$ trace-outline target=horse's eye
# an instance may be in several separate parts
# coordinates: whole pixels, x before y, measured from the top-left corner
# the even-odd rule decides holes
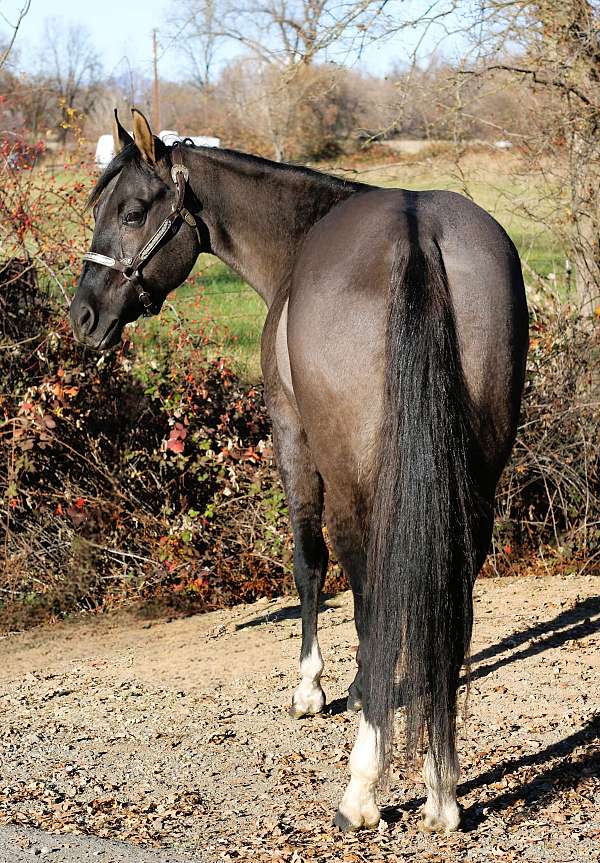
[[[135,211],[131,211],[125,214],[123,218],[123,224],[138,224],[142,222],[144,218],[144,211],[140,210]]]

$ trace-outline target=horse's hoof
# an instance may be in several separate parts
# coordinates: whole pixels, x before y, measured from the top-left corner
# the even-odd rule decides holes
[[[421,832],[432,833],[449,833],[457,831],[460,827],[460,817],[455,817],[443,818],[431,815],[425,815],[418,824],[418,828]]]
[[[376,820],[370,820],[363,816],[360,817],[360,823],[355,823],[349,818],[339,809],[338,809],[334,818],[333,825],[345,833],[350,832],[355,832],[362,829],[375,829],[378,827],[380,819],[378,809]]]
[[[336,827],[344,833],[354,833],[362,827],[362,824],[354,824],[338,809],[333,820],[333,826]]]
[[[362,698],[359,696],[349,692],[347,702],[347,711],[352,712],[358,712],[362,710]]]
[[[360,825],[355,825],[338,809],[334,818],[333,825],[345,833],[350,832],[354,832],[360,829]]]
[[[297,706],[292,704],[289,709],[289,714],[292,719],[299,719],[303,718],[308,715],[315,715],[313,714],[309,714]]]
[[[305,703],[293,701],[289,709],[289,714],[292,719],[300,719],[309,716],[318,715],[324,711],[326,704],[324,693],[322,699],[315,701]]]

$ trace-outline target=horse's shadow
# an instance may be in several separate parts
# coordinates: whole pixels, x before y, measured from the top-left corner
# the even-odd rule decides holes
[[[580,746],[592,744],[600,738],[600,715],[595,715],[580,730],[536,753],[527,754],[509,760],[459,785],[457,791],[459,797],[479,788],[485,787],[526,767],[544,766],[550,760],[560,759],[546,769],[539,772],[529,780],[482,803],[473,803],[463,811],[463,829],[467,831],[474,830],[484,821],[490,812],[504,810],[520,800],[526,800],[528,808],[539,808],[550,802],[557,794],[577,788],[583,776],[600,776],[600,747],[594,747],[592,751],[573,758],[569,758]],[[406,801],[402,805],[385,807],[382,811],[382,818],[390,824],[400,820],[404,811],[414,812],[425,802],[423,796]]]
[[[473,665],[498,656],[494,662],[479,665],[471,671],[470,678],[471,682],[482,678],[504,666],[536,655],[548,649],[558,647],[568,641],[588,636],[600,630],[600,613],[600,596],[586,598],[579,602],[572,608],[562,612],[552,619],[535,625],[506,637],[497,643],[485,648],[470,658]],[[522,650],[515,652],[508,652],[533,639],[538,639]]]
[[[593,744],[600,739],[600,714],[596,714],[579,730],[537,753],[526,754],[507,761],[460,785],[457,792],[461,795],[490,784],[525,767],[544,767],[550,760],[555,762],[514,789],[504,791],[485,803],[486,812],[490,810],[497,811],[510,807],[519,800],[526,800],[528,807],[540,807],[550,802],[554,797],[578,786],[584,776],[600,775],[600,748],[596,746],[586,753],[570,757],[581,746]],[[482,805],[474,803],[463,812],[467,829],[475,829],[485,818]]]
[[[457,792],[461,797],[478,788],[483,788],[526,767],[543,768],[527,781],[512,789],[504,791],[483,803],[472,803],[463,813],[464,830],[474,830],[485,818],[488,813],[508,808],[519,800],[526,800],[528,807],[542,807],[558,795],[577,787],[583,776],[600,775],[600,747],[596,747],[590,752],[570,757],[579,747],[591,744],[600,739],[600,714],[596,714],[579,730],[540,751],[508,760],[459,785]],[[471,658],[476,663],[495,658],[495,661],[480,665],[471,672],[470,681],[479,679],[502,667],[538,654],[548,649],[558,647],[568,641],[588,636],[600,630],[600,597],[595,596],[580,601],[572,608],[562,612],[555,617],[513,634],[480,651]],[[400,806],[387,807],[383,811],[383,819],[391,823],[401,819],[403,811],[415,811],[425,802],[423,797],[411,799]],[[522,650],[512,651],[535,638]]]

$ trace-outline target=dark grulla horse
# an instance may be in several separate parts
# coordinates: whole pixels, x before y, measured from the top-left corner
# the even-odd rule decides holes
[[[70,314],[79,341],[104,350],[118,344],[124,324],[159,309],[167,294],[184,281],[200,252],[212,252],[259,292],[269,309],[262,339],[262,368],[277,457],[287,497],[295,544],[294,571],[302,608],[301,681],[292,698],[293,717],[321,712],[326,700],[320,683],[323,662],[317,639],[317,615],[328,555],[321,528],[324,504],[331,543],[353,589],[359,643],[358,673],[349,691],[349,708],[363,710],[350,762],[351,777],[335,820],[344,830],[378,825],[375,787],[390,761],[394,710],[400,698],[406,709],[408,755],[415,755],[426,731],[428,744],[423,773],[428,790],[422,825],[427,830],[455,830],[459,825],[455,715],[459,672],[468,655],[472,621],[472,586],[490,545],[494,490],[514,440],[523,383],[527,344],[527,310],[519,259],[511,240],[491,216],[461,195],[444,191],[415,192],[377,188],[227,150],[162,145],[141,113],[133,111],[133,140],[114,118],[117,154],[92,192],[96,226]]]

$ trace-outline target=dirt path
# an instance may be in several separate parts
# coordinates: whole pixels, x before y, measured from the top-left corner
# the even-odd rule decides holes
[[[150,623],[129,619],[100,619],[9,637],[0,642],[0,825],[19,825],[0,829],[0,862],[19,863],[43,855],[54,861],[223,861],[396,861],[583,861],[600,859],[600,719],[600,603],[597,578],[583,577],[480,581],[477,588],[474,667],[468,724],[459,731],[462,783],[458,791],[465,811],[465,831],[446,837],[425,836],[416,830],[423,788],[418,778],[405,775],[400,758],[388,791],[381,794],[385,815],[378,832],[343,837],[329,825],[344,784],[358,717],[343,712],[343,697],[353,674],[356,641],[349,594],[330,599],[321,613],[321,643],[326,662],[324,686],[331,704],[330,715],[293,722],[287,714],[299,652],[298,609],[288,598],[171,622]],[[76,833],[148,847],[143,853],[92,839],[80,842]],[[67,836],[46,838],[32,828]]]

